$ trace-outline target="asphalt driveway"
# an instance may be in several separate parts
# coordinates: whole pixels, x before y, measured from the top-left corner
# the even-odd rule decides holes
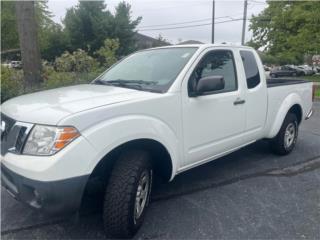
[[[301,126],[298,142],[295,149],[289,156],[279,157],[270,153],[267,142],[260,141],[230,155],[180,175],[171,183],[159,186],[154,190],[151,204],[143,226],[136,236],[136,239],[263,239],[320,239],[320,102],[313,104],[316,111],[312,118]],[[84,211],[78,219],[60,218],[49,218],[27,208],[13,199],[2,188],[1,203],[1,235],[3,239],[104,239],[101,217],[97,211]]]

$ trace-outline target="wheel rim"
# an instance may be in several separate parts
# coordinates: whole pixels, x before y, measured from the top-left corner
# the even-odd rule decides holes
[[[296,128],[294,123],[290,123],[287,127],[285,133],[284,141],[286,149],[290,148],[293,144],[295,142],[296,134]]]
[[[135,205],[134,212],[134,216],[135,224],[138,219],[139,219],[143,212],[145,208],[147,203],[150,185],[150,175],[148,171],[144,171],[141,175],[139,181],[136,194]]]

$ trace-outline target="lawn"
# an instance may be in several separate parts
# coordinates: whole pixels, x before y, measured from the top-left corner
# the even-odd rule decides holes
[[[316,98],[320,98],[320,87],[317,87],[315,92],[315,96]]]
[[[315,82],[320,82],[320,75],[313,75],[311,76],[302,76],[297,78],[299,78]]]

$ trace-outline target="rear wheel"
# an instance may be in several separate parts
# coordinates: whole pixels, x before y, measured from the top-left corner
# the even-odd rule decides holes
[[[114,167],[106,190],[103,211],[104,228],[108,236],[118,238],[130,238],[136,233],[142,224],[149,201],[152,184],[152,168],[149,155],[147,152],[140,150],[130,150],[121,154]]]
[[[297,140],[298,132],[298,121],[296,115],[291,113],[288,113],[281,127],[279,132],[276,137],[271,140],[271,147],[272,149],[276,154],[283,155],[289,154],[293,149],[295,146]]]

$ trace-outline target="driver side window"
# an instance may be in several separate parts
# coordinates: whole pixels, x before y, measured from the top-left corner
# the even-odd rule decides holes
[[[217,93],[234,91],[237,90],[237,83],[236,72],[233,55],[231,51],[227,50],[213,50],[205,55],[193,72],[189,80],[188,85],[188,89],[189,93],[194,92],[196,88],[198,82],[200,78],[211,76],[220,76],[224,77],[225,85],[224,89],[217,91]]]

